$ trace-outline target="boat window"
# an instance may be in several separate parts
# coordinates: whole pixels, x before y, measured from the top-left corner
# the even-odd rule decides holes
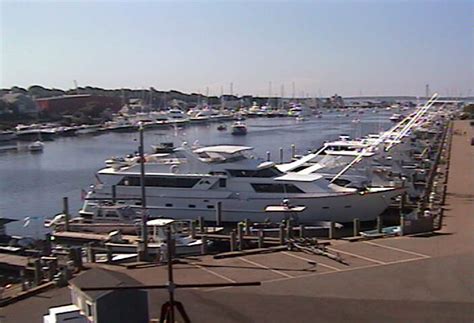
[[[196,205],[192,204],[189,204],[188,207],[191,208],[196,208]]]
[[[219,181],[219,187],[226,187],[226,179],[224,178],[220,178]]]
[[[110,217],[108,218],[113,217],[117,218],[119,216],[115,213],[109,213],[111,212],[107,213],[106,212],[105,217]]]
[[[353,206],[349,205],[345,205],[347,206],[344,206],[344,208],[351,208]]]
[[[254,170],[241,170],[229,169],[228,172],[232,175],[230,176],[239,177],[254,177],[265,178],[274,177],[282,174],[282,172],[281,172],[274,167],[271,167],[262,169]]]
[[[214,209],[215,206],[213,205],[207,205],[207,208],[210,209]]]
[[[255,191],[261,193],[305,193],[301,189],[292,184],[259,184],[253,183],[251,184]]]
[[[148,187],[170,187],[189,188],[193,187],[196,183],[200,181],[201,178],[187,177],[179,177],[172,176],[168,177],[145,177],[145,185]],[[131,176],[125,176],[117,185],[132,186],[140,186],[141,182],[139,177]]]
[[[329,209],[329,206],[325,206],[323,207],[321,208],[323,209]]]
[[[169,203],[166,203],[165,206],[168,207],[173,207],[173,204]]]

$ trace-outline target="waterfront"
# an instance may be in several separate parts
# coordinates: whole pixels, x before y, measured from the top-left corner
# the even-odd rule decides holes
[[[70,210],[75,215],[81,204],[81,189],[86,189],[95,182],[94,172],[105,166],[104,161],[111,156],[122,156],[136,151],[138,146],[138,133],[109,133],[105,134],[58,138],[54,141],[45,143],[44,153],[34,154],[26,152],[13,152],[0,154],[0,190],[2,194],[0,201],[0,215],[21,220],[27,217],[33,218],[29,226],[24,227],[22,220],[8,226],[11,234],[36,235],[44,231],[42,224],[44,219],[60,212],[62,208],[62,196],[68,196],[70,203]],[[182,128],[159,129],[147,130],[145,134],[145,149],[149,150],[151,144],[173,141],[177,145],[184,141],[192,144],[197,140],[201,145],[222,144],[235,144],[255,147],[255,154],[264,159],[268,150],[274,161],[279,161],[279,148],[284,147],[284,160],[289,160],[291,152],[291,144],[296,144],[297,153],[304,153],[309,149],[317,149],[324,141],[336,139],[341,133],[357,137],[387,129],[391,124],[388,118],[394,112],[380,109],[374,114],[371,109],[362,114],[352,113],[348,116],[338,112],[324,113],[322,118],[312,117],[305,121],[297,121],[293,118],[259,118],[246,120],[249,127],[249,135],[236,137],[231,135],[229,131],[217,131],[217,123],[201,124],[192,124]],[[360,122],[351,122],[358,117]]]

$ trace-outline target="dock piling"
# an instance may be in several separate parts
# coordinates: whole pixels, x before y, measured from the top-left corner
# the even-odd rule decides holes
[[[279,232],[279,241],[280,245],[283,245],[285,241],[285,227],[283,223],[281,225],[280,223]]]
[[[335,225],[334,221],[330,221],[329,232],[329,239],[335,239]]]
[[[243,228],[244,224],[242,223],[238,223],[238,228],[237,226],[238,232],[238,243],[239,249],[241,252],[244,248],[244,237],[243,239],[244,233]]]
[[[221,226],[222,220],[222,202],[220,201],[216,203],[216,226]]]
[[[204,231],[204,220],[202,216],[199,216],[198,219],[199,229],[201,234],[204,233],[205,229]]]
[[[202,242],[201,249],[201,255],[206,255],[207,253],[207,244],[208,246],[207,240],[207,236],[205,235],[204,234],[201,238]]]
[[[258,248],[263,248],[264,246],[264,232],[261,228],[258,232]]]
[[[197,221],[193,220],[191,222],[191,236],[194,240],[196,237],[196,222]]]
[[[271,156],[269,151],[267,151],[266,154],[267,161],[270,161],[271,160]]]
[[[360,222],[359,218],[354,218],[353,221],[353,236],[355,237],[359,236],[360,230]]]
[[[245,219],[245,235],[249,235],[251,234],[250,227],[250,221],[249,219]]]
[[[279,149],[280,163],[283,163],[283,149],[281,146]]]
[[[291,157],[292,159],[295,158],[296,154],[296,148],[295,144],[291,144]]]
[[[378,233],[382,233],[383,221],[382,223],[382,218],[379,214],[379,216],[377,216],[377,231]]]
[[[35,286],[36,286],[40,285],[42,278],[42,271],[41,266],[40,259],[35,259],[33,263],[34,267],[34,282]]]
[[[232,232],[231,230],[230,237],[230,251],[235,251],[236,247],[236,234],[234,230]]]
[[[301,224],[299,227],[299,235],[300,239],[304,239],[305,235],[305,229],[304,225]]]

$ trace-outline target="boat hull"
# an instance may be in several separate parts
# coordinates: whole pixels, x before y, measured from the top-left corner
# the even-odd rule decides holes
[[[207,221],[216,221],[216,206],[218,201],[222,203],[221,221],[228,222],[237,222],[248,219],[254,222],[263,222],[269,220],[273,222],[279,222],[289,217],[296,218],[301,224],[310,224],[322,221],[351,222],[355,217],[362,221],[373,221],[391,204],[393,198],[403,193],[406,189],[400,188],[385,188],[378,191],[368,192],[344,193],[321,196],[313,196],[309,194],[295,194],[291,195],[277,194],[270,196],[266,194],[258,194],[230,193],[225,197],[214,198],[210,196],[199,195],[199,196],[172,195],[163,191],[147,191],[147,202],[150,217],[164,217],[178,219],[196,219],[201,216]],[[306,207],[303,212],[265,212],[265,207],[273,205],[280,205],[283,199],[289,199],[291,204]],[[125,194],[128,198],[140,196],[140,191],[136,189],[133,193],[129,191]],[[93,201],[86,201],[82,212],[88,212],[89,206]],[[96,192],[94,197],[104,198],[109,195]],[[140,208],[139,204],[131,207]]]

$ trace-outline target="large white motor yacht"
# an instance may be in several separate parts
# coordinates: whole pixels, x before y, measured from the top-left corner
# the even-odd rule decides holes
[[[265,213],[266,207],[280,204],[285,199],[289,199],[292,205],[305,206],[304,211],[293,215],[301,223],[311,223],[330,220],[341,222],[348,222],[357,217],[361,220],[373,220],[387,208],[392,199],[403,192],[402,188],[384,187],[358,189],[339,186],[318,173],[304,174],[291,172],[285,173],[277,169],[273,162],[264,161],[251,155],[252,147],[223,145],[193,149],[185,146],[175,150],[174,154],[180,155],[175,164],[145,162],[145,182],[147,207],[150,216],[180,219],[195,219],[200,216],[209,221],[215,221],[217,204],[221,202],[222,222],[237,222],[247,218],[256,222],[270,221],[278,222],[289,216],[288,212],[276,213]],[[112,197],[112,185],[116,186],[117,200],[124,199],[134,207],[141,207],[140,163],[120,168],[104,168],[97,173],[103,183],[95,186],[88,194],[80,214],[84,216],[92,212],[98,201]],[[136,204],[129,201],[136,198]]]

